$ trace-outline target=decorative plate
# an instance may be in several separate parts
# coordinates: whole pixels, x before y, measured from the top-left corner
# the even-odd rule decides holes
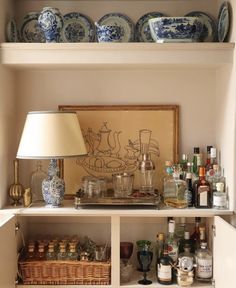
[[[230,23],[229,14],[229,7],[228,2],[223,2],[220,8],[218,16],[218,28],[217,26],[218,34],[218,41],[223,43],[227,35],[229,28],[229,21]]]
[[[15,20],[11,19],[7,24],[6,31],[6,38],[7,42],[18,42],[19,40],[17,26]]]
[[[149,26],[148,20],[154,18],[165,16],[165,15],[159,12],[149,12],[151,13],[147,13],[140,17],[136,24],[135,28],[136,32],[137,41],[142,42],[154,42],[153,37],[152,39],[151,32]]]
[[[200,17],[199,18],[203,26],[203,28],[199,40],[202,42],[213,42],[217,40],[217,28],[215,19],[206,13],[199,11],[193,11],[189,13],[184,16]]]
[[[105,15],[98,21],[98,25],[100,26],[103,25],[109,25],[113,26],[116,25],[121,27],[122,32],[121,41],[119,42],[130,42],[134,41],[134,33],[135,27],[134,29],[134,24],[130,18],[124,14],[120,13],[110,13]]]
[[[29,12],[23,19],[23,20],[20,31],[21,40],[22,42],[37,43],[42,43],[46,41],[45,38],[44,34],[39,25],[38,22],[39,13],[35,12]]]
[[[61,38],[62,42],[90,42],[94,41],[95,31],[94,25],[92,21],[86,16],[80,13],[74,12],[70,12],[72,13],[65,14],[64,17],[64,26],[63,26]]]

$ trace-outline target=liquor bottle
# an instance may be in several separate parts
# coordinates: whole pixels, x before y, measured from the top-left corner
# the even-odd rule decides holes
[[[202,245],[200,244],[203,243],[207,242],[206,239],[206,230],[205,226],[200,226],[199,229],[199,245],[198,243],[199,247],[198,248]]]
[[[193,207],[194,205],[194,201],[195,197],[194,196],[194,192],[192,182],[192,173],[189,173],[189,171],[186,175],[186,180],[187,188],[185,192],[185,196],[188,204],[188,207]]]
[[[55,251],[55,246],[53,242],[50,242],[48,246],[48,250],[46,254],[46,259],[49,260],[57,260],[57,255]]]
[[[194,147],[193,163],[193,171],[197,176],[199,173],[199,168],[202,164],[202,158],[200,152],[200,148],[198,147]]]
[[[211,281],[212,277],[213,269],[213,261],[211,252],[207,249],[207,244],[206,242],[204,243],[205,242],[201,243],[200,249],[197,250],[196,257],[196,279],[199,281]]]
[[[193,168],[193,162],[188,162],[187,165],[187,173],[191,173],[192,175],[192,183],[193,185],[195,181],[198,180],[198,176],[194,173]]]
[[[64,242],[60,242],[59,245],[59,252],[57,254],[57,259],[60,260],[66,260],[67,258],[66,244]]]
[[[212,192],[213,192],[217,191],[216,184],[220,182],[224,183],[225,186],[225,177],[222,175],[220,166],[218,164],[214,164],[216,165],[213,165],[213,170],[210,176],[209,174],[207,179],[211,186],[212,190]]]
[[[185,180],[186,173],[187,171],[188,155],[186,154],[182,154],[182,157],[180,161],[180,164],[182,172],[180,176],[180,179]]]
[[[79,256],[77,251],[76,250],[76,243],[72,242],[70,242],[69,245],[68,260],[74,260],[72,261],[78,260],[78,256]]]
[[[160,256],[163,254],[164,246],[164,233],[159,233],[157,236],[157,254],[156,252],[157,256],[157,259],[161,257]]]
[[[175,233],[175,222],[174,220],[170,220],[168,226],[168,232],[166,242],[168,251],[168,255],[170,256],[174,263],[175,262],[176,262],[178,258],[178,241],[177,237]]]
[[[193,243],[194,251],[196,251],[199,246],[200,238],[200,230],[199,230],[201,219],[200,217],[195,217],[195,226],[194,231],[190,238],[191,239]]]
[[[207,155],[206,162],[206,166],[210,164],[211,154],[211,150],[212,146],[208,145],[210,146],[207,146]]]
[[[205,167],[200,167],[199,172],[199,180],[194,183],[195,202],[195,207],[198,208],[212,208],[212,190],[210,184],[206,179],[205,176]]]
[[[169,285],[173,283],[173,261],[169,255],[168,254],[168,249],[166,245],[164,247],[163,255],[158,259],[157,272],[157,281],[161,284],[165,285]]]
[[[32,173],[31,178],[30,187],[31,185],[32,200],[34,203],[39,201],[43,201],[42,188],[42,184],[43,180],[47,177],[47,173],[42,170],[42,165],[41,161],[37,161],[36,166],[36,170]]]
[[[208,176],[212,176],[210,175],[214,174],[213,165],[216,165],[217,163],[217,159],[216,161],[217,156],[217,152],[216,148],[212,147],[210,151],[210,163],[206,165],[206,175]]]
[[[170,188],[169,185],[171,179],[172,181],[173,177],[173,167],[172,169],[173,163],[170,161],[165,161],[165,174],[163,180],[163,195],[166,191],[167,194]]]
[[[154,193],[154,175],[155,167],[154,163],[151,159],[151,157],[149,153],[145,153],[147,154],[142,154],[142,159],[143,160],[139,161],[139,169],[140,191],[142,192],[151,194]]]
[[[194,265],[195,257],[193,253],[191,253],[191,246],[188,244],[186,244],[183,249],[185,250],[179,254],[178,260],[178,264],[179,268],[183,271],[188,271],[188,272],[193,270]]]
[[[225,191],[224,190],[224,183],[220,182],[216,183],[216,190],[218,191],[213,192],[213,207],[217,209],[226,209],[227,207],[227,196]]]
[[[177,208],[186,208],[188,204],[185,195],[186,187],[186,183],[185,181],[180,179],[179,177],[180,173],[180,166],[176,164],[173,168],[174,170],[172,179],[168,179],[164,184],[164,202],[167,206]]]
[[[190,238],[190,234],[189,231],[185,231],[184,236],[184,238],[180,239],[179,244],[179,253],[183,253],[184,251],[185,246],[191,247],[190,248],[190,252],[193,253],[195,252],[193,251],[195,251],[193,242]]]

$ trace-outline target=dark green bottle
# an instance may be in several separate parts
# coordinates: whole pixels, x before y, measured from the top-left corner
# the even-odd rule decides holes
[[[157,280],[160,284],[167,285],[173,284],[173,265],[173,261],[169,255],[168,254],[168,249],[166,244],[164,247],[163,255],[158,259],[157,270]]]

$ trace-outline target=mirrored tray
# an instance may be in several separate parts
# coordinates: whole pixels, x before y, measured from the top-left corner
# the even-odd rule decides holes
[[[134,197],[130,196],[126,197],[112,197],[114,196],[109,197],[105,196],[105,197],[96,198],[92,198],[84,197],[79,192],[75,197],[75,208],[79,208],[85,206],[136,206],[141,208],[143,206],[155,206],[157,209],[160,201],[159,195],[157,194],[139,197]]]

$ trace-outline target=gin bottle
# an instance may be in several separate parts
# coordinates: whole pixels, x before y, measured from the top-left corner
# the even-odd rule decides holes
[[[227,196],[225,191],[224,190],[224,183],[220,182],[216,183],[216,190],[218,191],[213,192],[213,207],[217,209],[226,209],[227,207]]]
[[[211,281],[212,277],[213,269],[213,261],[211,252],[207,249],[207,244],[208,243],[204,242],[202,243],[201,244],[200,249],[197,250],[196,257],[196,279],[200,281]]]
[[[41,161],[37,161],[36,166],[36,170],[32,173],[31,178],[31,185],[32,201],[35,202],[43,201],[42,188],[42,181],[47,177],[47,173],[42,170],[42,165]]]

